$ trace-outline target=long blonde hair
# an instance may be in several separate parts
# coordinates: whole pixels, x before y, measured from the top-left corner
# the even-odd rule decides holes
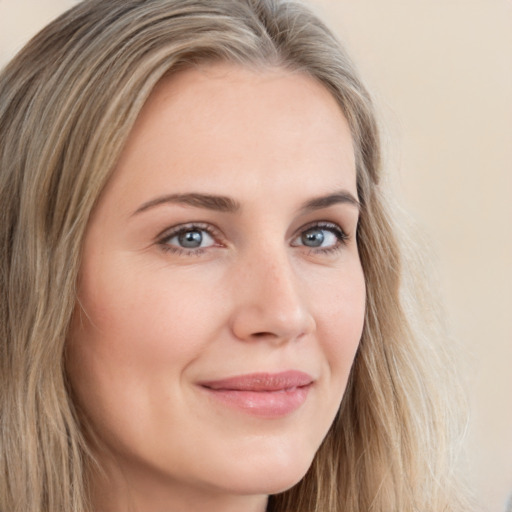
[[[83,237],[91,213],[141,109],[156,83],[165,75],[191,65],[218,60],[253,66],[280,66],[307,73],[323,84],[336,98],[351,127],[356,154],[359,198],[363,206],[358,231],[358,243],[367,286],[367,307],[364,331],[342,406],[307,475],[293,488],[269,499],[269,510],[276,512],[369,512],[454,511],[462,509],[453,484],[449,420],[452,416],[442,387],[447,370],[443,353],[435,350],[414,312],[426,305],[418,297],[404,293],[406,271],[381,183],[380,145],[372,102],[343,48],[323,23],[300,2],[288,0],[85,0],[56,20],[33,39],[0,75],[0,508],[1,512],[88,511],[86,472],[88,452],[66,378],[65,341],[76,298],[75,291]]]

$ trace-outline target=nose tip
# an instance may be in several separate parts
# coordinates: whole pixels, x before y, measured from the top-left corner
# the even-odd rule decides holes
[[[232,324],[232,330],[237,338],[243,340],[262,340],[267,339],[273,341],[279,341],[296,340],[310,333],[314,330],[314,323],[312,318],[303,311],[297,310],[291,314],[285,314],[277,310],[271,311],[255,306],[251,307],[245,307],[242,311],[238,311]]]
[[[275,264],[268,266],[261,265],[258,272],[253,265],[250,272],[246,272],[243,279],[237,283],[237,303],[235,307],[231,323],[231,327],[235,337],[241,340],[265,340],[276,342],[296,340],[314,331],[316,327],[314,318],[308,306],[305,295],[300,290],[299,282],[289,265],[279,265]]]

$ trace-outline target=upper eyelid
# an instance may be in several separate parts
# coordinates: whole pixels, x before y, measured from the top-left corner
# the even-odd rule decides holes
[[[298,235],[303,232],[313,228],[318,227],[326,229],[332,228],[340,231],[344,236],[348,237],[350,236],[346,229],[345,229],[337,222],[330,221],[327,220],[313,221],[302,226],[296,230],[292,236],[292,239]]]
[[[199,230],[205,231],[212,236],[217,237],[221,235],[221,231],[216,227],[209,223],[201,222],[189,222],[172,226],[174,227],[169,227],[161,231],[155,238],[158,242],[172,237],[178,234],[183,231],[198,229]]]
[[[208,222],[200,221],[192,221],[175,225],[175,226],[164,228],[155,238],[156,243],[161,244],[167,242],[166,241],[184,231],[196,229],[204,231],[217,241],[221,241],[226,239],[224,233],[216,226]],[[318,220],[309,222],[298,228],[290,238],[290,240],[293,240],[303,232],[316,227],[327,229],[331,228],[339,231],[342,235],[343,240],[347,240],[351,238],[351,235],[338,222],[326,220]]]

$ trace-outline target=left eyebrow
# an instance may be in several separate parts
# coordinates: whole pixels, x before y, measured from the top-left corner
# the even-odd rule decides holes
[[[240,208],[240,204],[236,201],[228,197],[224,196],[196,193],[188,193],[184,194],[169,194],[149,201],[140,206],[132,215],[135,215],[164,204],[176,204],[189,206],[222,212],[233,213],[237,212]]]
[[[345,190],[341,190],[329,195],[317,197],[312,199],[308,201],[302,206],[301,210],[306,211],[312,211],[329,207],[338,204],[348,204],[353,206],[359,210],[361,210],[361,205],[359,201],[349,192]]]

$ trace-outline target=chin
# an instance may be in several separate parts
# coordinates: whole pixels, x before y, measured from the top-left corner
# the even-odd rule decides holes
[[[282,493],[290,489],[299,483],[303,479],[309,468],[309,465],[305,470],[299,474],[295,473],[291,475],[280,475],[271,481],[266,482],[266,485],[264,485],[264,489],[261,494],[273,495]]]
[[[267,495],[278,494],[291,488],[300,482],[310,468],[313,457],[308,458],[304,457],[300,460],[295,456],[286,462],[282,460],[276,460],[272,458],[268,458],[267,462],[263,464],[259,463],[257,464],[251,463],[250,467],[235,469],[234,474],[227,480],[235,493],[239,494],[251,494],[256,495],[263,494]],[[251,460],[248,455],[247,460]]]

